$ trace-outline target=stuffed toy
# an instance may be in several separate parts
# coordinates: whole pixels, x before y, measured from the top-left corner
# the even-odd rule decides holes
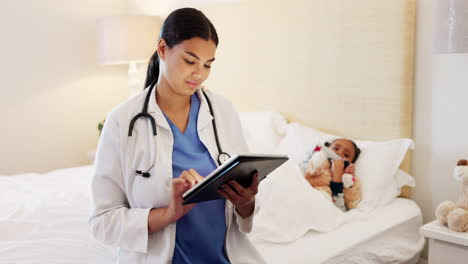
[[[342,158],[326,146],[316,146],[313,151],[309,156],[307,164],[305,171],[306,179],[308,175],[318,175],[322,174],[323,170],[328,170],[331,168],[331,164],[332,160],[338,160]],[[355,180],[354,176],[345,172],[342,177],[343,187],[350,188],[354,184]],[[329,185],[330,180],[326,179],[329,177],[316,177],[317,186]],[[350,164],[345,160],[345,168]]]
[[[457,181],[462,182],[462,191],[460,195],[457,204],[452,201],[445,201],[438,206],[435,213],[438,221],[443,225],[447,225],[449,229],[459,232],[468,232],[468,160],[459,160],[455,169],[454,170],[453,176]]]
[[[354,176],[345,172],[342,177],[343,187],[343,193],[338,194],[338,196],[333,196],[331,186],[330,188],[331,180],[331,172],[332,160],[337,160],[342,158],[326,146],[316,146],[305,161],[301,165],[304,172],[304,176],[311,186],[320,191],[325,195],[325,197],[333,201],[337,207],[344,211],[348,208],[355,208],[360,200],[360,184],[355,184],[356,180]],[[345,167],[350,164],[346,161],[345,163]]]

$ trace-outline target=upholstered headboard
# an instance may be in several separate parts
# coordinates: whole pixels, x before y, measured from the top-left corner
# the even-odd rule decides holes
[[[281,1],[251,0],[207,6],[202,9],[216,26],[220,40],[214,66],[207,87],[229,97],[240,111],[273,110],[283,113],[290,121],[298,121],[334,134],[361,139],[382,140],[412,136],[412,106],[415,12],[415,0],[299,0]],[[409,156],[402,168],[410,172]]]

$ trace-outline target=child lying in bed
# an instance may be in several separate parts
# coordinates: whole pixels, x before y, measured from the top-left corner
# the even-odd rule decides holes
[[[355,167],[354,163],[360,154],[360,150],[353,141],[346,139],[336,139],[330,143],[326,141],[325,146],[338,155],[338,158],[330,161],[326,160],[323,164],[316,168],[313,166],[314,162],[308,162],[305,172],[305,177],[311,186],[325,194],[326,197],[331,199],[337,207],[344,211],[354,208],[357,206],[361,199],[361,185],[359,180],[354,177],[355,171]],[[348,178],[344,179],[343,175],[348,176]],[[343,180],[347,180],[344,185]]]

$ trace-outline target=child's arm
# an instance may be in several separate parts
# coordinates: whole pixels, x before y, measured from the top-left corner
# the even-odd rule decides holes
[[[331,174],[330,169],[328,168],[322,168],[320,169],[315,171],[314,174],[310,173],[306,173],[305,178],[313,188],[324,193],[329,194],[324,196],[331,200],[332,194],[332,192],[330,188]]]
[[[331,178],[331,174],[330,169],[324,168],[320,169],[315,171],[317,172],[313,173],[307,173],[306,171],[305,177],[306,179],[312,187],[324,186],[328,186],[330,184]]]

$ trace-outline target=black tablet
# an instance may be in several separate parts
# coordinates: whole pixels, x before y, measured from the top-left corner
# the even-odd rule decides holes
[[[289,159],[286,155],[273,155],[251,154],[246,154],[244,155],[235,155],[207,176],[205,178],[183,194],[183,200],[182,204],[186,205],[187,204],[219,199],[225,199],[217,193],[218,188],[223,184],[228,182],[231,180],[235,180],[244,187],[249,187],[253,180],[253,173],[258,172],[259,181],[263,180],[266,176]]]

